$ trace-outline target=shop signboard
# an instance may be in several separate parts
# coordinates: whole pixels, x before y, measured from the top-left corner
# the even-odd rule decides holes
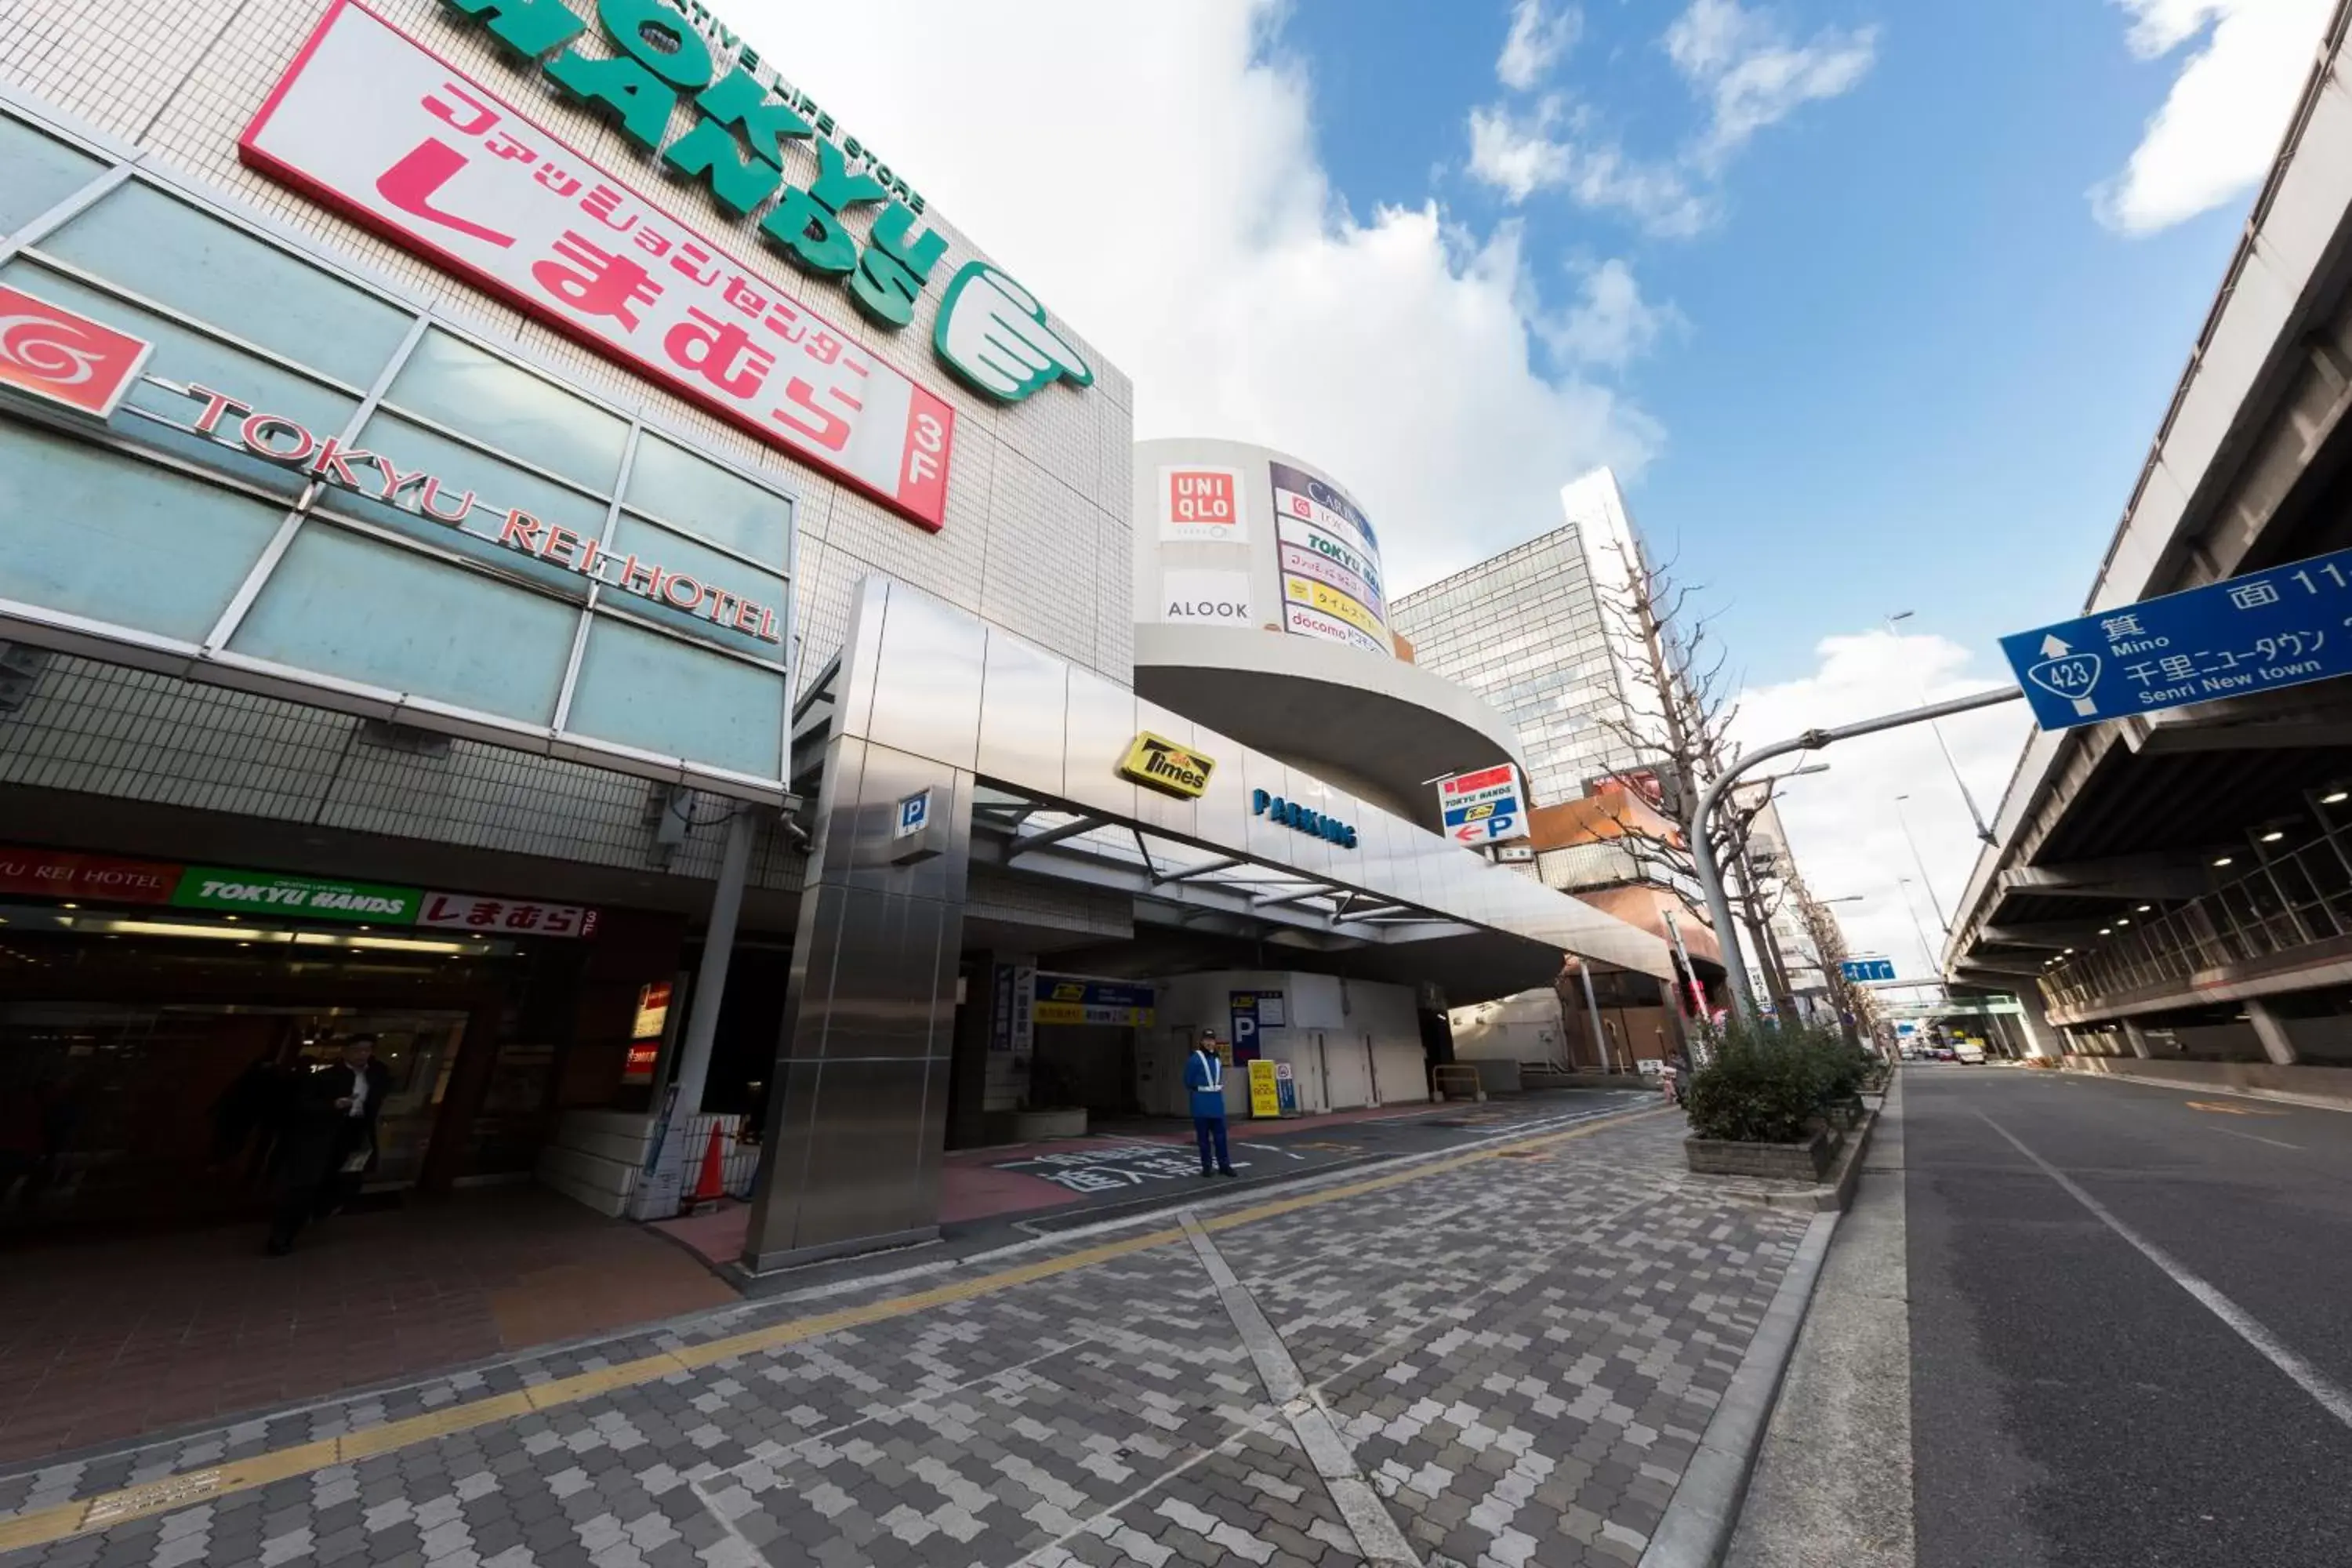
[[[95,195],[57,239],[17,258],[0,302],[0,637],[28,646],[81,648],[99,638],[141,667],[763,800],[784,794],[793,499],[766,477],[694,450],[427,316],[425,305],[373,286],[224,211],[162,169],[144,169]],[[173,244],[206,259],[163,305],[138,247],[164,210]],[[520,405],[546,423],[581,419],[577,451],[509,457]],[[275,287],[289,299],[285,366],[230,344],[268,329],[260,295]],[[383,406],[354,409],[347,384],[386,387]],[[335,362],[345,389],[295,366]],[[111,406],[104,447],[80,437]],[[291,341],[305,322],[317,347]]]
[[[1032,1016],[1035,1024],[1095,1025],[1116,1026],[1150,1026],[1155,1021],[1156,991],[1149,984],[1096,980],[1042,973],[1034,975]]]
[[[1250,1112],[1253,1119],[1278,1119],[1282,1113],[1276,1063],[1260,1058],[1248,1062],[1248,1079]]]
[[[95,322],[13,288],[0,287],[0,391],[101,422],[111,417],[142,373],[152,346],[143,340]]]
[[[1320,837],[1338,847],[1352,849],[1358,847],[1358,831],[1354,826],[1260,789],[1252,793],[1252,815],[1277,822],[1295,830]]]
[[[423,468],[404,468],[396,453],[368,450],[332,436],[320,437],[289,417],[263,410],[232,395],[192,382],[180,390],[199,407],[191,414],[189,429],[209,440],[300,472],[333,489],[409,510],[433,522],[572,574],[609,589],[705,619],[713,626],[772,646],[782,644],[781,606],[761,603],[734,586],[704,581],[656,559],[606,549],[595,537],[543,521],[520,508],[502,507]]]
[[[1171,568],[1163,572],[1162,618],[1169,623],[1248,627],[1255,623],[1251,604],[1250,577],[1247,572]]]
[[[1214,759],[1150,731],[1139,732],[1117,769],[1121,776],[1161,793],[1185,799],[1197,799],[1205,793],[1215,766]]]
[[[1394,647],[1386,620],[1377,536],[1363,510],[1335,486],[1277,459],[1269,464],[1280,553],[1280,576],[1287,632],[1393,656]]]
[[[1284,1116],[1297,1116],[1299,1112],[1295,1073],[1292,1064],[1286,1061],[1275,1062],[1279,1113]]]
[[[244,161],[314,196],[809,463],[836,475],[929,529],[943,526],[955,421],[951,407],[762,273],[738,259],[372,13],[343,0],[330,11],[238,143]]]
[[[343,921],[404,925],[414,922],[424,896],[422,889],[210,867],[192,867],[184,871],[170,900],[174,907]]]
[[[1440,780],[1437,784],[1444,831],[1457,843],[1475,847],[1529,837],[1529,815],[1523,784],[1515,764],[1503,763]]]
[[[1160,467],[1158,475],[1160,539],[1163,542],[1245,543],[1248,538],[1247,513],[1242,500],[1243,475],[1236,468],[1185,463]]]
[[[25,848],[0,848],[0,894],[27,895],[47,899],[81,900],[101,902],[158,904],[171,901],[184,870],[180,866],[61,851]]]
[[[420,926],[541,937],[586,938],[594,935],[600,916],[596,909],[530,900],[430,890],[424,895],[415,923]]]

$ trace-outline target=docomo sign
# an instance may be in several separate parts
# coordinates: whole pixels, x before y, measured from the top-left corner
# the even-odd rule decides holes
[[[327,16],[238,143],[244,161],[326,202],[800,458],[833,473],[928,528],[943,526],[955,421],[951,406],[740,262],[371,13],[342,0]]]
[[[205,403],[192,427],[197,434],[298,471],[331,486],[400,509],[590,578],[599,584],[705,617],[717,626],[781,644],[777,610],[631,554],[614,556],[596,540],[514,509],[486,507],[471,489],[453,495],[443,480],[425,470],[404,471],[384,455],[344,444],[338,437],[320,437],[290,417],[255,411],[251,405],[193,383],[178,391]],[[466,525],[485,510],[499,516],[496,531]],[[362,483],[360,471],[373,469],[371,482]]]

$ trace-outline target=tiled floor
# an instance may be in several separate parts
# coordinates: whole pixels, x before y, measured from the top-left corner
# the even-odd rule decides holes
[[[386,1397],[341,1403],[79,1462],[0,1474],[0,1527],[23,1520],[0,1568],[919,1568],[1250,1565],[1254,1568],[1349,1568],[1382,1531],[1428,1568],[1625,1568],[1640,1559],[1811,1218],[1743,1204],[1682,1169],[1678,1121],[1647,1117],[1255,1203],[1244,1194],[1194,1215],[1215,1239],[1154,1217],[1114,1237],[1041,1238],[1022,1252],[745,1305],[736,1313],[495,1365]],[[1277,1394],[1265,1368],[1280,1362],[1312,1394]]]
[[[257,1226],[0,1252],[0,1464],[252,1409],[425,1373],[467,1362],[728,1302],[735,1294],[684,1250],[637,1227],[604,1218],[536,1188],[467,1193],[446,1203],[338,1216],[306,1233],[290,1257],[262,1257]]]

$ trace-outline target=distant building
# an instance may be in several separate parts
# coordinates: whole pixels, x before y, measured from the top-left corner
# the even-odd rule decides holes
[[[1509,720],[1522,742],[1532,797],[1539,805],[1580,799],[1602,778],[1638,767],[1645,759],[1628,739],[1654,728],[1656,701],[1645,699],[1647,658],[1638,636],[1625,615],[1630,558],[1640,547],[1614,474],[1602,468],[1562,488],[1564,525],[1391,603],[1391,624],[1413,645],[1415,662],[1478,693]]]

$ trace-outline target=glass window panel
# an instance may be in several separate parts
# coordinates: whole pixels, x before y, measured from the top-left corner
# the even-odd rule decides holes
[[[20,121],[0,115],[0,169],[6,170],[6,178],[0,182],[0,237],[11,234],[102,173],[106,165]]]
[[[42,248],[160,302],[357,386],[370,385],[408,330],[412,318],[399,309],[341,281],[290,252],[134,179],[116,190],[44,243]]]
[[[568,721],[568,731],[657,754],[680,757],[758,776],[777,777],[783,742],[786,694],[783,676],[681,643],[611,617],[598,616],[590,633]]]
[[[313,521],[304,526],[229,644],[233,651],[530,723],[550,723],[579,618],[577,608],[415,552]]]
[[[282,510],[183,475],[26,426],[0,424],[0,596],[196,643],[208,633],[283,519]]]
[[[21,258],[0,268],[0,281],[154,342],[149,373],[178,382],[204,384],[252,404],[257,410],[281,415],[322,436],[343,428],[357,403],[352,397],[275,364],[234,349]],[[247,455],[241,447],[170,430],[156,423],[119,412],[111,425],[124,435],[162,447],[292,498],[306,482],[289,468]],[[184,396],[142,384],[126,402],[183,424],[194,423],[204,405]]]
[[[668,442],[648,434],[641,439],[632,468],[626,501],[652,515],[680,525],[726,547],[782,570],[788,566],[792,512],[790,500],[702,459]]]
[[[688,635],[719,643],[761,658],[781,658],[783,646],[714,623],[709,590],[715,589],[774,612],[774,632],[784,635],[787,592],[782,575],[763,573],[670,531],[625,513],[618,521],[611,552],[622,562],[607,573],[616,577],[625,570],[626,558],[633,556],[671,573],[683,573],[705,590],[704,608],[698,612],[633,595],[613,596],[616,605],[672,626]]]
[[[404,473],[423,468],[441,480],[441,510],[451,510],[468,489],[477,498],[464,531],[415,512],[417,487],[405,490],[406,509],[339,491],[326,501],[335,510],[471,556],[575,598],[584,598],[587,584],[577,573],[496,542],[501,521],[509,509],[520,509],[543,522],[566,529],[586,541],[602,539],[606,506],[394,415],[379,411],[362,431],[361,446],[386,457]]]
[[[388,401],[608,495],[616,482],[628,427],[625,420],[463,340],[436,329],[427,331],[387,393]]]

